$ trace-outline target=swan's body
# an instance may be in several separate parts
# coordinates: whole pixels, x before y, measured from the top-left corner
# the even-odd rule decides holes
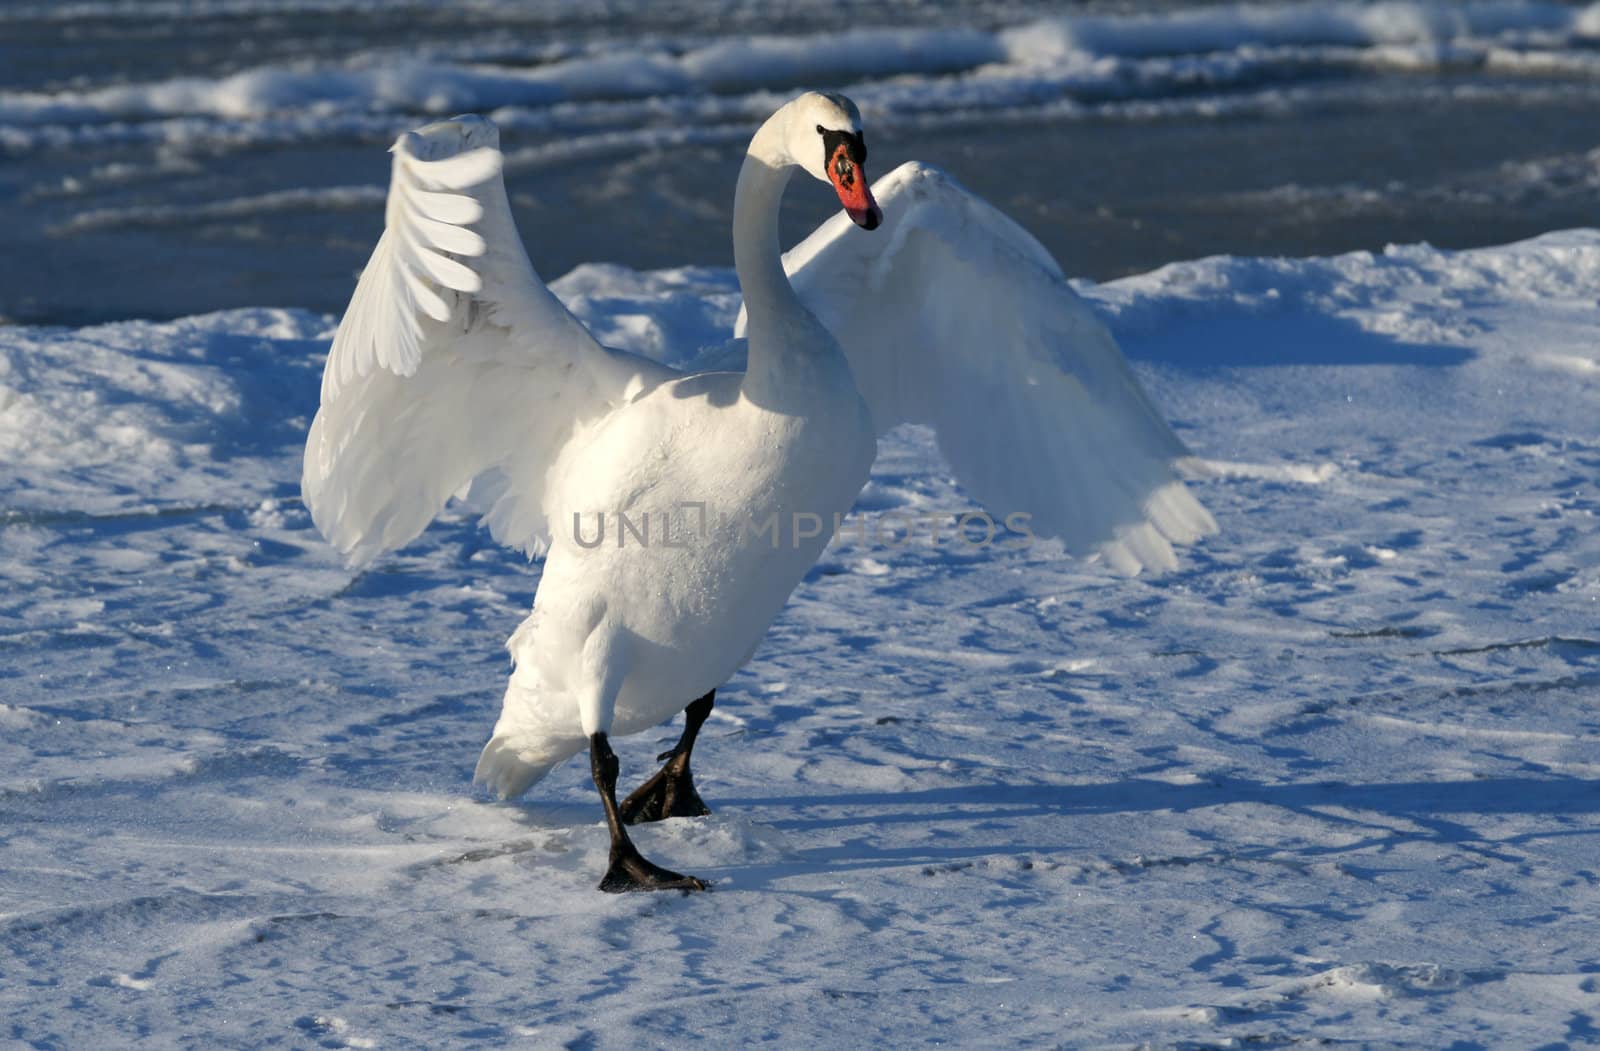
[[[710,372],[662,383],[575,438],[553,467],[550,498],[560,523],[546,560],[533,611],[509,642],[515,664],[499,724],[478,765],[477,778],[506,797],[518,794],[553,765],[580,751],[597,728],[627,735],[656,726],[724,682],[746,661],[828,538],[791,529],[795,513],[818,515],[822,522],[848,510],[867,477],[876,448],[871,422],[838,346],[814,320],[804,327],[804,366],[786,369],[781,403],[766,405],[750,397],[748,374]]]
[[[1100,551],[1126,569],[1173,564],[1169,541],[1187,542],[1215,527],[1170,471],[1183,448],[1145,399],[1106,332],[1071,292],[1047,254],[1016,226],[931,170],[907,165],[888,179],[894,197],[884,231],[863,235],[832,219],[791,256],[792,285],[777,240],[778,202],[795,167],[833,184],[852,221],[871,230],[883,220],[859,166],[866,154],[854,105],[836,96],[805,94],[777,111],[754,136],[735,195],[735,260],[746,304],[747,370],[683,375],[651,361],[599,346],[534,275],[508,212],[493,125],[472,117],[434,125],[397,142],[387,226],[331,348],[320,410],[308,438],[303,489],[318,527],[356,562],[413,539],[454,493],[479,504],[496,539],[548,555],[532,612],[508,642],[516,665],[476,777],[505,797],[519,794],[557,763],[588,746],[614,839],[606,889],[701,886],[640,859],[620,827],[637,816],[704,812],[688,779],[688,754],[717,688],[747,660],[867,478],[878,433],[901,421],[932,422],[961,478],[998,512],[1028,511],[1036,532]],[[618,809],[608,734],[645,731],[688,706],[689,724],[666,769]]]

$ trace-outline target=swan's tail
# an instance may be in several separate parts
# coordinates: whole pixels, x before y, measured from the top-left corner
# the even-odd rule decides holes
[[[581,733],[576,713],[565,711],[560,693],[546,689],[532,665],[519,662],[505,693],[501,714],[477,764],[473,779],[507,800],[520,795],[561,762],[583,750],[589,742]],[[531,614],[507,644],[515,656],[519,653],[532,628],[535,618]]]
[[[551,759],[548,753],[528,753],[518,747],[512,735],[496,734],[485,746],[475,767],[474,782],[486,787],[503,799],[510,799],[520,795],[542,778],[566,755]]]

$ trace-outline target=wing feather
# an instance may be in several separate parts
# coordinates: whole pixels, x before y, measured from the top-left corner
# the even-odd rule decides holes
[[[496,539],[535,554],[549,543],[549,526],[543,501],[546,472],[580,423],[597,417],[673,372],[660,365],[600,346],[537,278],[517,234],[500,174],[502,159],[494,126],[479,117],[460,117],[402,135],[394,146],[386,224],[330,348],[323,379],[321,406],[308,435],[301,489],[318,528],[355,564],[413,540],[450,499],[471,487],[494,495],[486,519]]]
[[[1176,567],[1172,544],[1188,544],[1216,530],[1216,523],[1176,476],[1173,462],[1188,453],[1132,374],[1111,334],[1069,285],[1049,253],[1022,228],[937,169],[911,162],[880,179],[873,189],[885,213],[884,227],[872,233],[856,230],[842,213],[831,218],[786,256],[785,265],[801,298],[839,339],[881,434],[902,422],[932,425],[943,453],[966,489],[995,514],[1025,513],[1035,534],[1059,537],[1075,553],[1096,552],[1123,572]]]
[[[413,209],[409,219],[409,225],[420,242],[430,249],[471,257],[482,255],[486,249],[485,240],[473,231],[429,218],[418,209]]]
[[[440,222],[463,226],[477,222],[483,215],[482,207],[470,195],[416,189],[409,197],[420,214]]]

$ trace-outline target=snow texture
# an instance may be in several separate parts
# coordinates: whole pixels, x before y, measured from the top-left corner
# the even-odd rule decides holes
[[[269,309],[72,330],[0,328],[0,770],[0,1037],[21,1046],[527,1047],[794,1046],[1570,1046],[1594,1043],[1600,1023],[1600,710],[1600,429],[1600,231],[1572,231],[1502,248],[1447,253],[1420,246],[1323,260],[1208,258],[1082,291],[1107,321],[1156,400],[1197,455],[1195,490],[1222,526],[1165,577],[1129,579],[1003,534],[986,547],[953,539],[953,515],[971,509],[921,429],[890,434],[856,516],[801,587],[752,663],[723,690],[695,760],[713,816],[642,828],[646,854],[717,884],[707,895],[597,894],[607,839],[584,763],[568,763],[523,804],[496,804],[470,789],[471,763],[493,723],[506,668],[500,642],[526,611],[538,574],[457,513],[364,572],[346,571],[297,501],[299,460],[333,320]],[[602,339],[642,351],[724,340],[738,307],[732,275],[704,268],[649,274],[585,266],[553,286]],[[627,783],[646,777],[675,726],[617,742]]]

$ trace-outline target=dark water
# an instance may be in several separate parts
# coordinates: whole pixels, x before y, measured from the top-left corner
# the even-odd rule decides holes
[[[292,95],[276,110],[230,114],[233,72],[301,70],[315,95],[319,69],[383,65],[416,34],[456,47],[453,70],[514,53],[535,67],[526,38],[534,21],[543,49],[606,47],[603,24],[555,3],[538,23],[539,9],[453,19],[431,8],[407,24],[383,17],[289,15],[142,25],[131,19],[0,21],[0,57],[12,60],[0,101],[0,200],[9,221],[0,261],[0,317],[19,323],[78,324],[125,317],[172,317],[237,306],[277,305],[339,312],[381,228],[389,136],[428,119],[359,100],[348,106]],[[1323,56],[1321,65],[1291,64],[1292,73],[1174,88],[1072,108],[1007,104],[987,111],[941,98],[963,77],[923,72],[936,105],[868,104],[871,167],[877,174],[909,158],[940,165],[1030,229],[1072,274],[1101,280],[1207,254],[1318,255],[1420,240],[1451,248],[1501,242],[1596,221],[1600,80],[1574,74],[1494,76],[1478,65],[1356,72]],[[579,104],[499,109],[508,154],[536,147],[547,155],[511,164],[506,177],[533,262],[549,278],[589,260],[649,268],[689,264],[731,265],[730,206],[745,135],[787,89],[760,84],[746,93],[689,94],[664,111],[647,97],[610,101],[605,90]],[[120,85],[143,86],[188,75],[211,95],[152,114],[91,92]],[[835,206],[824,188],[796,180],[786,201],[785,238],[796,241]],[[1039,11],[987,7],[975,21],[950,8],[918,9],[923,26],[1001,24]],[[115,42],[118,28],[154,53],[183,56],[159,70]],[[672,13],[634,14],[634,36],[663,33]],[[896,84],[842,76],[828,86],[887,93]],[[763,33],[782,33],[785,18],[741,13]],[[636,139],[605,146],[610,120]],[[586,147],[562,161],[564,142]],[[678,4],[683,19],[706,5]],[[38,110],[40,97],[66,111]]]

